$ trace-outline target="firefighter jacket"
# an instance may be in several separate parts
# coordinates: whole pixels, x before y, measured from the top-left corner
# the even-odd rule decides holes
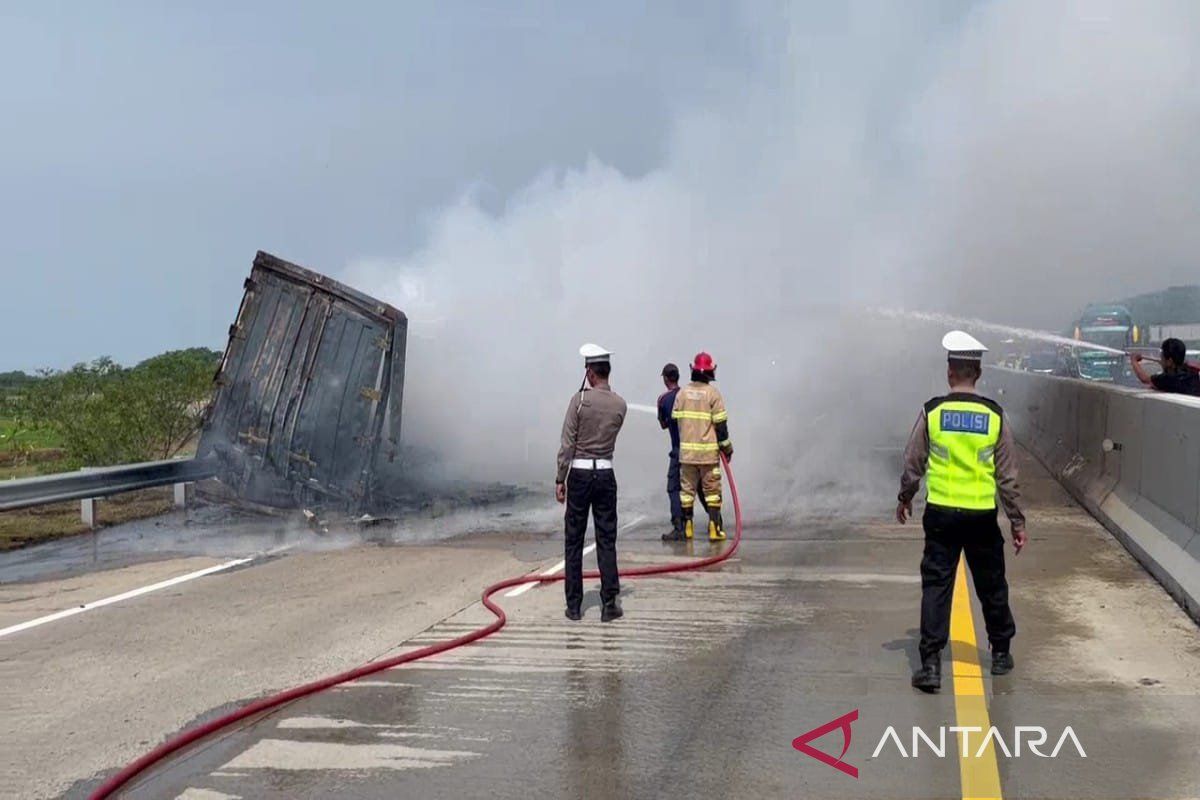
[[[728,416],[720,390],[710,383],[693,381],[678,391],[671,417],[678,422],[680,439],[680,463],[685,464],[715,464],[719,462],[718,450],[731,456],[733,449],[727,425]]]

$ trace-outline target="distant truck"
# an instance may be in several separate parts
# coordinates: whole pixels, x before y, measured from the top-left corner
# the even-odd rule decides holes
[[[1021,359],[1018,366],[1027,371],[1056,376],[1076,378],[1080,377],[1075,348],[1059,345],[1037,348]]]
[[[384,507],[400,482],[399,444],[408,318],[397,309],[327,277],[260,251],[255,258],[215,381],[215,394],[202,426],[197,457],[215,459],[218,479],[226,492],[246,505],[282,508],[329,508],[355,513]]]
[[[1128,308],[1120,305],[1090,305],[1082,313],[1074,326],[1074,339],[1122,351],[1120,355],[1115,353],[1081,347],[1076,349],[1079,377],[1086,380],[1124,384],[1137,384],[1136,379],[1133,375],[1124,351],[1140,345],[1144,336]]]

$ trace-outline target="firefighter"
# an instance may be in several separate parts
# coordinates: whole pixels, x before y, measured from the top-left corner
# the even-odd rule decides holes
[[[580,349],[585,365],[585,383],[570,400],[562,428],[560,449],[557,457],[556,500],[565,506],[565,581],[566,617],[574,622],[582,617],[582,554],[589,510],[593,517],[597,560],[601,578],[601,621],[608,622],[624,616],[618,598],[620,592],[616,551],[617,523],[617,486],[612,462],[616,441],[627,412],[626,402],[609,387],[611,353],[599,345],[587,344]]]
[[[1015,554],[1027,544],[1024,516],[1019,506],[1015,445],[1008,421],[999,405],[975,392],[986,347],[967,333],[953,330],[942,339],[947,352],[949,394],[929,400],[920,412],[905,449],[896,520],[903,525],[912,514],[912,502],[925,475],[929,492],[923,518],[925,541],[921,565],[922,591],[919,651],[922,665],[912,676],[913,687],[933,694],[941,686],[941,652],[948,640],[953,589],[960,556],[964,552],[983,611],[991,652],[991,675],[1009,674],[1015,665],[1009,647],[1016,630],[1009,604],[1004,557],[1004,541],[997,520],[996,492],[1010,522]]]
[[[694,536],[694,507],[697,497],[702,497],[707,508],[709,519],[708,531],[711,542],[726,539],[721,513],[722,491],[719,452],[732,460],[733,448],[727,425],[728,416],[721,393],[714,385],[716,365],[709,353],[699,352],[691,364],[691,382],[676,395],[672,418],[678,422],[680,435],[681,492],[680,500],[684,521],[684,535],[688,540]]]

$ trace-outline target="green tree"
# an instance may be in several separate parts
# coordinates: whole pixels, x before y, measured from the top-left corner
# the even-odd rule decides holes
[[[212,376],[221,354],[202,348],[168,352],[126,369],[105,357],[60,373],[44,372],[42,378],[30,385],[22,405],[22,421],[51,428],[61,440],[70,466],[101,466],[169,458],[185,447],[198,429],[211,389]]]
[[[17,370],[7,372],[0,372],[0,393],[6,392],[23,387],[36,378],[22,371]]]
[[[177,454],[197,432],[211,394],[213,376],[222,354],[205,348],[194,348],[186,350],[171,351],[142,362],[127,372],[131,395],[137,398],[137,410],[139,414],[139,448],[154,458],[169,458]]]

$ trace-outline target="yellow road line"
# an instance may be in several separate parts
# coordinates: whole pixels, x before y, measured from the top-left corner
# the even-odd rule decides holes
[[[960,755],[961,788],[963,800],[1002,800],[994,743],[989,739],[985,748],[981,751],[980,746],[991,726],[984,686],[965,568],[964,559],[959,564],[954,586],[950,628],[953,683],[956,711],[957,726],[961,728],[974,728],[968,734],[967,748],[964,753],[962,732],[954,736]]]

